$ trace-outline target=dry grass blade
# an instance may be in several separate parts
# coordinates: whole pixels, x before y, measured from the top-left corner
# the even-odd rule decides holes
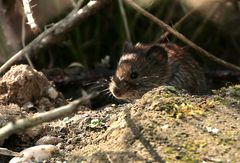
[[[125,33],[126,33],[126,37],[128,42],[132,43],[131,39],[130,32],[128,24],[128,22],[125,11],[122,1],[123,0],[118,0],[118,2],[119,6],[123,21],[124,25]]]

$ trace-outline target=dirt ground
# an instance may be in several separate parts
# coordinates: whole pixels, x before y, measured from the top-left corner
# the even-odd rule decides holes
[[[61,162],[117,162],[190,162],[218,162],[240,162],[240,119],[240,85],[234,85],[213,92],[213,95],[203,96],[192,96],[182,92],[178,91],[173,87],[159,87],[147,93],[140,99],[132,103],[128,103],[120,105],[109,105],[96,110],[82,106],[76,114],[64,118],[53,122],[45,123],[30,130],[12,136],[1,143],[3,147],[16,151],[38,144],[51,144],[56,145],[59,149],[60,153],[45,161],[50,163]],[[23,117],[30,116],[37,112],[42,112],[63,105],[67,103],[59,92],[53,99],[51,94],[46,93],[49,87],[55,87],[42,74],[31,69],[23,65],[19,65],[12,69],[0,79],[0,100],[1,104],[0,115],[0,125],[3,126],[9,121]],[[10,141],[18,137],[18,141]],[[38,83],[38,90],[34,84]],[[11,159],[5,156],[5,160]],[[37,79],[31,78],[35,75]],[[24,77],[19,77],[24,73]],[[27,90],[33,89],[31,91],[22,91]]]

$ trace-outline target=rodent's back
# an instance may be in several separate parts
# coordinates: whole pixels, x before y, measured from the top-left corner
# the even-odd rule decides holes
[[[144,45],[139,43],[134,46],[126,45],[125,46],[122,57],[120,58],[118,66],[115,74],[112,79],[110,83],[109,88],[112,93],[116,98],[134,100],[132,99],[140,98],[143,94],[152,89],[158,86],[163,85],[172,85],[179,89],[184,89],[193,94],[203,94],[206,89],[205,78],[203,72],[201,68],[196,61],[181,48],[174,44],[162,44]]]
[[[168,61],[170,68],[170,74],[169,80],[166,84],[174,86],[179,89],[184,89],[188,91],[189,93],[193,94],[202,95],[207,93],[207,89],[205,76],[203,70],[199,64],[192,58],[193,57],[180,47],[175,44],[163,44],[159,45],[162,46],[168,53],[169,60]]]

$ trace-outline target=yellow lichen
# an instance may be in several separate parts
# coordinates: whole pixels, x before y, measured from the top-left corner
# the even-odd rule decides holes
[[[180,118],[184,116],[198,116],[203,115],[204,111],[202,110],[204,109],[198,106],[194,106],[193,104],[183,103],[179,105],[176,104],[174,105],[175,115],[176,118]]]

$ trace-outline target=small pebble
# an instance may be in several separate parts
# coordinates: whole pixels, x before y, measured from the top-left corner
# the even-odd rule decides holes
[[[9,163],[21,163],[26,162],[24,163],[37,162],[43,162],[43,161],[48,159],[52,157],[53,154],[58,152],[58,150],[56,146],[52,145],[37,145],[39,146],[34,146],[23,150],[19,153],[24,155],[21,157],[15,157],[11,159]]]
[[[80,142],[81,138],[79,137],[74,137],[72,140],[72,144],[78,144],[76,143]]]
[[[55,88],[51,87],[47,90],[47,92],[48,96],[52,99],[56,99],[58,97],[58,93]]]
[[[34,144],[38,145],[49,144],[56,145],[61,142],[63,141],[63,139],[58,137],[50,136],[45,136],[41,138]]]
[[[73,143],[72,142],[72,138],[69,138],[66,143],[69,144]]]
[[[70,145],[68,145],[64,148],[69,151],[70,151],[74,149],[74,147],[71,143]]]
[[[56,161],[56,163],[64,163],[61,161]]]
[[[162,126],[161,125],[161,129],[165,130],[169,128],[169,125],[167,124]]]
[[[58,149],[63,149],[64,147],[63,143],[59,143],[56,145]]]
[[[28,112],[30,111],[28,110],[33,110],[34,106],[35,105],[31,102],[29,102],[25,103],[22,107],[22,110]]]
[[[209,133],[216,134],[219,132],[219,129],[212,127],[206,127],[206,128]]]

